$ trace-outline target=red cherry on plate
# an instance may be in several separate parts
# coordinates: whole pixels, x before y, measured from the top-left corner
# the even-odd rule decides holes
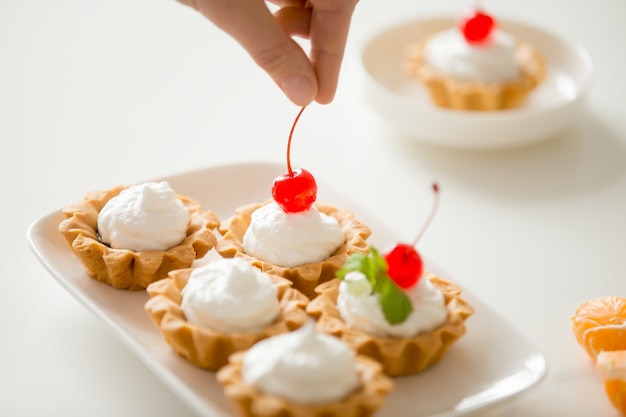
[[[495,20],[489,15],[479,10],[477,10],[472,13],[462,18],[459,25],[462,32],[467,42],[471,44],[483,44],[489,41],[489,37],[496,25]]]
[[[415,248],[408,244],[399,243],[388,253],[384,257],[388,265],[388,275],[401,289],[407,289],[415,285],[421,276],[423,271],[423,262],[421,257]]]
[[[408,289],[417,284],[423,272],[423,261],[415,246],[431,222],[437,210],[439,201],[439,187],[435,182],[432,187],[435,194],[434,203],[429,216],[421,231],[417,236],[412,244],[399,243],[389,252],[384,255],[388,267],[387,272],[388,276],[402,289]]]
[[[274,179],[272,190],[272,194],[275,201],[285,212],[290,213],[299,212],[309,209],[316,199],[317,187],[314,177],[309,171],[302,169],[296,169],[290,172],[279,176]]]
[[[292,170],[290,159],[290,152],[293,133],[296,125],[302,113],[306,107],[305,105],[300,111],[296,117],[292,126],[289,136],[287,148],[287,164],[288,172],[275,178],[272,187],[272,195],[275,201],[282,209],[285,213],[294,213],[304,211],[310,208],[316,199],[317,191],[317,184],[312,174],[308,171],[304,169],[300,169]]]

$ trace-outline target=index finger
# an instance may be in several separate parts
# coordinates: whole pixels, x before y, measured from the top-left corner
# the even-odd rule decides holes
[[[264,0],[178,0],[183,3],[189,5],[197,10],[240,43],[258,65],[263,68],[293,102],[299,105],[305,105],[311,102],[317,95],[317,79],[313,66],[303,50],[284,30],[271,13]]]
[[[335,95],[341,66],[343,59],[352,16],[358,0],[308,0],[312,7],[312,14],[310,26],[310,58],[313,65],[316,70],[318,82],[318,93],[315,101],[324,104],[331,102]]]

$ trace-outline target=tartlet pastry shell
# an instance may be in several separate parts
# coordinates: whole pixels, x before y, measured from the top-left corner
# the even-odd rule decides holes
[[[86,194],[82,200],[64,207],[63,213],[66,218],[59,224],[59,230],[78,258],[85,267],[90,277],[119,289],[140,290],[145,289],[150,283],[165,278],[169,271],[189,267],[195,259],[202,257],[217,244],[215,231],[219,225],[219,220],[215,214],[209,211],[203,212],[199,203],[189,197],[177,196],[189,211],[189,220],[186,237],[180,244],[165,251],[135,251],[124,249],[114,249],[102,243],[98,238],[97,223],[99,213],[108,201],[119,194],[127,186],[120,186],[107,190],[93,191]]]
[[[268,274],[277,287],[280,306],[281,311],[276,319],[258,333],[238,333],[224,334],[211,329],[193,325],[188,322],[181,307],[182,297],[181,292],[187,282],[193,269],[189,268],[170,272],[169,279],[158,281],[148,286],[147,291],[151,297],[145,304],[145,310],[159,329],[167,343],[181,356],[185,357],[189,362],[198,367],[209,370],[216,370],[227,363],[229,355],[235,352],[249,348],[259,340],[294,330],[302,326],[307,321],[308,317],[305,311],[308,300],[304,295],[292,288],[291,282],[280,277]]]
[[[266,394],[243,381],[242,376],[243,359],[246,352],[239,352],[231,356],[229,364],[223,367],[217,374],[217,378],[224,388],[225,395],[230,399],[242,416],[249,417],[366,417],[371,416],[383,405],[386,395],[393,389],[393,381],[382,373],[380,364],[366,357],[357,355],[356,360],[357,372],[361,384],[356,390],[341,400],[325,404],[315,405],[297,404],[275,395]]]
[[[525,41],[518,41],[515,52],[515,59],[519,68],[519,78],[511,81],[492,83],[486,83],[478,81],[465,81],[457,80],[439,72],[428,65],[424,56],[424,46],[429,39],[426,39],[407,48],[407,60],[406,69],[409,75],[421,81],[427,89],[434,104],[440,107],[463,110],[499,110],[517,108],[523,104],[528,94],[538,86],[546,78],[547,68],[545,59],[535,48]]]
[[[434,276],[421,279],[429,279],[444,296],[448,316],[446,322],[432,331],[419,334],[409,338],[385,338],[373,336],[351,328],[343,321],[336,305],[339,292],[340,281],[336,279],[320,285],[316,290],[319,295],[307,306],[307,312],[317,320],[316,327],[318,331],[333,335],[340,338],[358,353],[373,358],[381,363],[386,374],[395,377],[414,374],[422,371],[438,362],[445,354],[451,345],[466,333],[465,320],[474,313],[473,307],[460,297],[461,289],[458,285]]]
[[[370,249],[366,240],[371,234],[369,227],[355,219],[354,215],[349,211],[331,206],[318,203],[315,204],[319,211],[336,219],[339,223],[346,239],[343,245],[338,248],[331,256],[321,262],[310,263],[292,268],[283,267],[260,260],[245,253],[242,243],[244,235],[251,221],[251,216],[254,211],[268,202],[261,204],[253,204],[241,207],[237,209],[234,216],[224,221],[220,226],[220,231],[224,237],[217,243],[216,250],[225,258],[238,257],[243,257],[257,267],[265,272],[281,276],[293,282],[295,288],[310,298],[316,297],[315,288],[318,284],[334,279],[336,271],[342,268],[349,255],[356,252],[366,252]]]

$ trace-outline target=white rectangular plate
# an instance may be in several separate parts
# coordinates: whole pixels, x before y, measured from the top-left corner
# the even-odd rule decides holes
[[[486,305],[464,288],[464,297],[475,307],[475,314],[467,321],[468,333],[455,344],[440,363],[418,375],[396,379],[396,388],[389,396],[384,406],[377,415],[381,417],[393,417],[460,416],[500,403],[525,391],[543,379],[546,371],[545,357],[533,345]],[[144,311],[148,295],[143,291],[134,292],[115,289],[91,279],[60,234],[57,227],[64,217],[59,210],[37,219],[28,229],[28,241],[37,258],[60,284],[87,307],[103,319],[149,369],[202,416],[233,417],[236,413],[225,397],[213,373],[196,368],[174,353]],[[282,165],[267,163],[251,163],[206,168],[156,180],[167,180],[177,193],[197,199],[205,208],[213,211],[223,220],[231,216],[237,207],[250,203],[264,201],[271,197],[270,192],[273,179],[286,170]],[[398,241],[381,222],[346,199],[345,195],[332,189],[318,180],[319,201],[351,210],[374,231],[370,242],[373,246],[382,247]],[[437,268],[428,265],[432,271],[442,273]],[[218,257],[213,250],[207,257]]]

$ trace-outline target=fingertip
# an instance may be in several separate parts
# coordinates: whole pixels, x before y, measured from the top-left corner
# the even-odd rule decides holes
[[[300,74],[297,74],[286,77],[278,83],[286,96],[296,105],[303,106],[310,104],[316,98],[316,88],[315,84],[311,82],[311,80],[304,75]]]
[[[335,94],[333,93],[328,93],[324,94],[320,93],[315,99],[316,102],[323,105],[329,104],[333,101]]]

